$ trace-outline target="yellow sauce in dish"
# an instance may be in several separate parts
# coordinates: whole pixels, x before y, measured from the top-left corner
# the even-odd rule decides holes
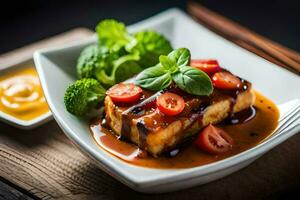
[[[48,106],[45,100],[44,96],[39,80],[36,70],[32,67],[28,67],[30,68],[26,68],[2,75],[0,75],[0,111],[19,119],[24,120],[31,120],[44,114],[48,112],[49,110]]]

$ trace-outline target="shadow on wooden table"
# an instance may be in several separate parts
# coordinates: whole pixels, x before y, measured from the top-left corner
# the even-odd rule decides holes
[[[297,186],[300,186],[300,148],[297,147],[300,142],[300,135],[297,135],[265,155],[248,167],[223,179],[204,185],[181,191],[171,193],[154,195],[144,194],[139,193],[132,190],[111,177],[98,168],[95,163],[78,151],[69,141],[54,121],[30,131],[25,131],[17,129],[0,122],[0,175],[4,178],[40,198],[47,199],[149,199],[208,199],[253,199],[270,198],[274,199],[283,195],[296,193]]]

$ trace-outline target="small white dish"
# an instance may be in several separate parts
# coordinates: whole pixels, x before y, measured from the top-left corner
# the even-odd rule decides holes
[[[5,113],[0,110],[0,120],[16,127],[19,128],[29,130],[27,129],[32,129],[45,123],[51,120],[52,119],[52,115],[50,111],[31,120],[22,120],[14,117],[10,115]],[[10,65],[0,68],[0,72],[1,76],[14,71],[30,67],[34,67],[34,63],[32,59],[30,59],[28,60],[23,61],[16,63],[14,63]]]
[[[269,138],[262,143],[251,149],[226,159],[203,166],[186,169],[155,169],[136,166],[127,163],[111,155],[97,146],[88,129],[88,121],[74,116],[68,113],[65,108],[63,101],[64,92],[69,84],[73,83],[76,79],[76,75],[75,64],[81,50],[89,44],[96,41],[95,37],[86,40],[69,44],[56,48],[46,49],[35,52],[34,58],[44,91],[48,103],[56,120],[67,136],[85,153],[96,161],[103,170],[120,181],[133,189],[141,192],[154,193],[166,192],[186,188],[205,183],[221,178],[238,170],[246,166],[262,155],[266,152],[300,131],[299,126],[281,135],[273,136]],[[172,43],[175,48],[182,47],[186,47],[190,49],[194,58],[217,58],[223,66],[238,75],[249,80],[254,84],[254,88],[258,90],[271,99],[278,105],[296,99],[300,99],[300,92],[299,90],[300,80],[299,76],[279,67],[232,43],[217,35],[195,22],[183,12],[177,9],[171,9],[148,19],[140,22],[129,27],[129,31],[133,32],[144,29],[153,29],[164,34]],[[281,115],[287,108],[287,106],[280,107]]]

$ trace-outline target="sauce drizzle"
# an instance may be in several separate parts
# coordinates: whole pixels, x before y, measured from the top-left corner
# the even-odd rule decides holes
[[[253,107],[231,116],[223,123],[218,126],[223,129],[233,138],[235,142],[232,150],[223,154],[215,155],[208,154],[196,148],[191,139],[176,149],[171,150],[168,155],[162,156],[155,158],[145,155],[147,154],[134,145],[117,139],[113,132],[101,126],[101,119],[98,119],[92,122],[90,126],[90,130],[97,144],[103,149],[120,159],[131,164],[145,167],[158,168],[187,168],[199,166],[218,161],[237,154],[253,147],[261,142],[270,136],[277,126],[279,116],[279,112],[275,104],[267,98],[256,92],[256,100]]]

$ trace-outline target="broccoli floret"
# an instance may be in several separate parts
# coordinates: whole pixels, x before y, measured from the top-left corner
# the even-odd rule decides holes
[[[97,80],[90,78],[86,78],[78,80],[76,82],[68,87],[65,93],[64,100],[64,101],[67,111],[75,115],[81,116],[87,113],[91,108],[95,108],[100,102],[104,100],[105,94],[105,90],[100,84]]]
[[[121,57],[122,52],[109,52],[109,51],[106,47],[100,46],[97,44],[93,44],[83,49],[78,59],[76,69],[77,67],[77,74],[79,78],[93,78],[98,80],[103,86],[107,87],[111,86],[115,84],[114,76],[109,76],[113,73],[114,69],[113,62]]]
[[[105,19],[107,20],[102,20],[96,27],[96,31],[98,35],[98,38],[100,45],[104,45],[106,47],[112,52],[117,52],[121,49],[123,48],[127,49],[129,48],[136,43],[136,41],[128,32],[126,28],[125,24],[122,23],[112,19]]]
[[[106,67],[109,65],[108,59],[109,53],[107,49],[103,47],[101,47],[97,44],[93,44],[83,49],[78,59],[76,69],[77,67],[77,73],[79,78],[95,78],[95,71]]]
[[[170,53],[173,49],[169,41],[162,35],[156,32],[147,30],[145,31],[141,31],[135,34],[134,36],[137,41],[137,45],[135,46],[133,50],[137,50],[139,52],[140,56],[139,64],[144,68],[150,67],[153,66],[159,62],[158,58],[159,58],[160,55],[166,55]]]

